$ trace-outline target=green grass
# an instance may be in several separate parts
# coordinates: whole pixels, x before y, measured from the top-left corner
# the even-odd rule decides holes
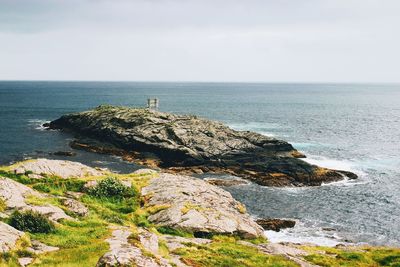
[[[190,266],[217,267],[225,267],[229,266],[242,267],[264,267],[269,266],[280,267],[289,266],[287,267],[298,266],[297,264],[282,257],[278,256],[272,256],[264,254],[257,250],[256,248],[239,244],[235,238],[223,236],[214,236],[212,244],[205,245],[187,244],[188,246],[184,248],[179,248],[174,252],[181,256],[184,263]]]
[[[344,249],[317,247],[311,249],[314,253],[304,257],[309,262],[322,266],[337,267],[342,266],[346,267],[383,266],[400,267],[400,249],[372,247],[351,247]]]
[[[59,225],[54,233],[46,234],[32,234],[31,237],[44,243],[53,246],[60,247],[59,251],[39,255],[32,266],[95,266],[100,257],[108,250],[108,245],[105,241],[105,238],[110,235],[110,230],[108,228],[108,224],[96,216],[92,216],[82,221],[66,221]]]

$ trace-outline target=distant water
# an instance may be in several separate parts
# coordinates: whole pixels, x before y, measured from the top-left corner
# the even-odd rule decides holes
[[[359,174],[360,179],[310,188],[270,188],[252,185],[227,188],[237,199],[245,203],[250,213],[255,216],[296,218],[299,222],[295,228],[277,233],[267,233],[271,240],[307,241],[330,245],[346,240],[374,244],[400,246],[400,85],[314,84],[169,83],[49,82],[0,82],[0,163],[5,164],[26,157],[47,156],[48,152],[67,149],[72,136],[56,131],[45,131],[40,127],[43,122],[55,119],[66,113],[85,110],[103,104],[134,106],[144,106],[147,98],[156,97],[160,99],[161,110],[178,113],[189,113],[224,122],[237,130],[250,130],[289,141],[298,149],[306,153],[309,162],[329,167],[354,171]],[[78,156],[72,159],[125,172],[135,170],[137,166],[125,163],[115,157],[79,152]]]

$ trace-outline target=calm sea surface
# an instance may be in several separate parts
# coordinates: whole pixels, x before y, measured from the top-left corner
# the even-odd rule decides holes
[[[68,143],[72,137],[57,131],[45,131],[40,126],[43,122],[55,119],[66,113],[85,110],[104,104],[132,106],[144,106],[147,98],[156,97],[160,99],[160,110],[169,112],[194,114],[207,118],[222,121],[238,130],[250,130],[289,141],[308,156],[308,161],[324,166],[354,171],[361,177],[356,181],[348,181],[312,188],[270,188],[253,185],[240,186],[227,188],[237,199],[245,203],[250,213],[258,217],[276,217],[295,218],[299,222],[295,228],[277,233],[267,233],[271,240],[306,241],[329,245],[347,241],[400,246],[400,85],[309,84],[172,83],[106,82],[0,82],[0,165],[27,157],[47,157],[49,152],[68,149]],[[134,170],[137,166],[121,162],[118,158],[79,152],[78,156],[70,159],[93,165],[105,166],[115,170],[126,172]]]

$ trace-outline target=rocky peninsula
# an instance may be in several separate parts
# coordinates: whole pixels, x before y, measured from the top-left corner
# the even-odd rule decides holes
[[[357,178],[356,174],[345,171],[328,169],[309,164],[301,159],[304,155],[295,149],[287,142],[248,131],[236,131],[218,122],[208,120],[189,115],[179,115],[144,109],[110,106],[100,106],[92,110],[66,115],[45,125],[51,129],[59,129],[71,132],[77,136],[77,140],[71,143],[73,148],[78,148],[96,152],[120,155],[129,160],[153,167],[160,167],[165,171],[179,173],[226,173],[250,180],[258,184],[268,186],[315,186],[348,178],[353,179]]]

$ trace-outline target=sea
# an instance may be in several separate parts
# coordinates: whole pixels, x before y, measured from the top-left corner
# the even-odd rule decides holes
[[[134,107],[145,107],[148,98],[158,98],[161,111],[183,114],[193,114],[209,119],[221,121],[237,130],[248,130],[288,141],[296,148],[307,155],[306,161],[325,167],[353,171],[360,177],[356,180],[346,180],[317,187],[287,188],[271,188],[254,184],[225,187],[238,200],[245,204],[249,213],[256,218],[283,218],[296,219],[296,227],[278,232],[267,231],[266,235],[273,242],[306,242],[329,246],[334,246],[340,243],[350,243],[395,246],[400,246],[400,84],[394,84],[242,83],[128,82],[0,81],[0,164],[4,165],[27,158],[46,157],[78,161],[94,166],[106,167],[119,172],[130,172],[141,167],[124,161],[117,157],[78,151],[75,157],[66,158],[50,155],[56,151],[67,151],[73,136],[62,132],[45,130],[41,124],[55,119],[66,113],[88,110],[102,104],[120,105]],[[221,175],[222,178],[231,179],[229,175]]]

